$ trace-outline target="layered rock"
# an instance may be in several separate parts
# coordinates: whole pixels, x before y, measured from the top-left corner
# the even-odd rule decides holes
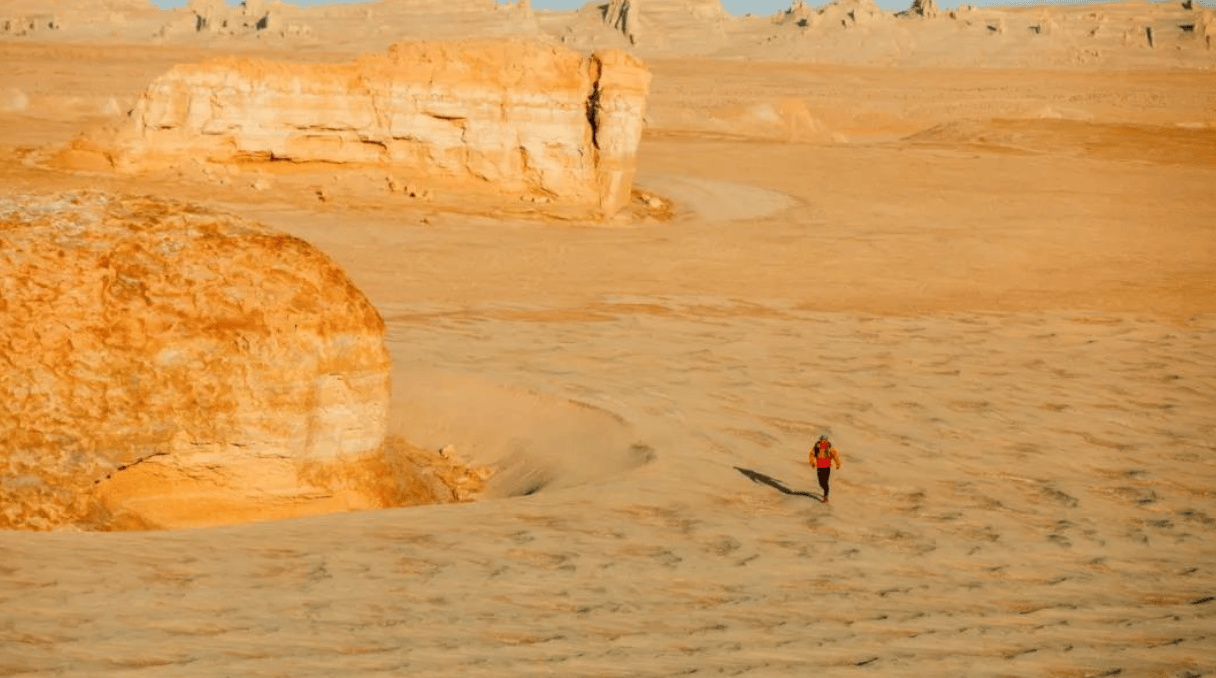
[[[102,529],[189,526],[393,505],[401,486],[382,456],[390,388],[383,322],[369,302],[333,262],[306,242],[249,222],[151,198],[118,198],[88,193],[0,201],[0,489],[0,528],[48,529],[70,524]]]
[[[177,67],[153,82],[134,109],[117,142],[116,163],[125,170],[170,166],[192,158],[222,163],[283,161],[384,167],[404,176],[423,176],[432,184],[508,197],[540,197],[556,208],[575,208],[593,216],[611,215],[628,201],[650,76],[642,62],[623,52],[605,51],[589,56],[562,47],[527,41],[404,43],[381,55],[366,56],[352,63],[318,65],[229,59]]]

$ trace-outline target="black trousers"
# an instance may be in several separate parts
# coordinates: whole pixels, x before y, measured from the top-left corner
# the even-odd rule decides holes
[[[831,467],[827,467],[825,468],[817,468],[818,480],[819,484],[823,491],[824,498],[827,499],[830,490],[829,485]]]

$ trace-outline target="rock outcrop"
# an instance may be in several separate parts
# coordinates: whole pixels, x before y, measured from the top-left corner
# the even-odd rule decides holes
[[[846,28],[862,25],[882,23],[892,19],[893,15],[883,10],[872,0],[838,0],[819,8],[808,7],[803,1],[797,0],[786,10],[777,14],[774,21],[778,24],[791,24],[804,28],[833,28],[837,27]]]
[[[894,15],[882,9],[874,0],[837,0],[819,10],[815,23],[819,25],[848,27],[880,23],[891,20]]]
[[[631,44],[636,44],[638,40],[636,15],[634,8],[636,0],[611,0],[604,8],[604,21],[610,28],[623,34]]]
[[[391,386],[383,323],[376,310],[331,260],[307,243],[253,223],[155,199],[84,193],[0,201],[0,528],[49,529],[70,524],[99,530],[203,525],[395,505],[403,484],[382,456]]]
[[[1193,29],[1204,50],[1211,51],[1216,43],[1216,17],[1210,9],[1204,9],[1193,25]]]
[[[318,163],[387,168],[399,176],[424,176],[431,187],[513,198],[534,198],[554,208],[594,216],[612,215],[629,200],[650,77],[643,63],[628,53],[608,50],[588,56],[559,46],[527,41],[478,41],[395,45],[387,54],[365,56],[352,63],[320,65],[228,59],[177,67],[151,84],[116,139],[115,163],[127,171],[176,165],[190,158],[222,163]]]
[[[271,11],[258,0],[250,0],[237,7],[233,7],[221,0],[191,0],[185,8],[194,14],[194,27],[196,32],[237,35],[270,29],[271,19]]]
[[[23,36],[43,33],[47,31],[55,31],[59,29],[61,21],[58,16],[51,14],[28,14],[28,15],[0,17],[0,35],[6,35]]]
[[[940,13],[937,3],[933,0],[913,0],[909,12],[914,15],[926,18],[936,18]]]

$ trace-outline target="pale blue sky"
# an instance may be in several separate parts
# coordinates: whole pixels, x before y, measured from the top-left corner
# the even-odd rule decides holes
[[[771,14],[789,7],[793,0],[722,0],[723,6],[730,12],[737,15],[749,13],[764,15]],[[576,9],[584,4],[586,0],[532,0],[531,4],[534,9],[552,9],[567,10]],[[309,6],[347,2],[368,1],[366,0],[285,0],[299,6]],[[879,5],[886,9],[906,10],[912,0],[876,0]],[[187,0],[152,0],[153,4],[163,8],[183,7]],[[985,5],[991,3],[987,0],[973,0],[966,2],[959,0],[959,2],[938,2],[940,6],[960,4]],[[819,6],[827,4],[831,0],[807,0],[808,6]],[[239,0],[227,0],[230,4],[239,5]],[[451,0],[456,3],[461,0]]]

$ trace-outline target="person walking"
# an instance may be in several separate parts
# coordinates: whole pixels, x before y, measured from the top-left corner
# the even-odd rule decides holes
[[[841,466],[841,461],[838,453],[831,443],[826,435],[821,435],[816,443],[812,446],[809,457],[809,462],[815,466],[817,470],[819,484],[823,492],[822,503],[828,503],[829,487],[831,468],[834,461],[837,471]]]

